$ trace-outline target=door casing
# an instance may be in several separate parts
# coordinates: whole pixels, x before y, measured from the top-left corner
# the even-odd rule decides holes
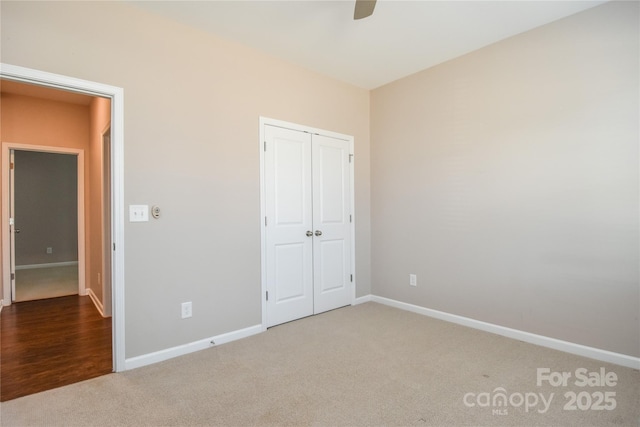
[[[111,123],[109,123],[102,133],[103,168],[103,172],[101,176],[101,185],[103,196],[103,223],[102,232],[103,254],[111,253],[112,232],[111,207],[111,144]],[[103,276],[101,279],[102,292],[103,306],[103,316],[112,316],[112,291],[111,270],[112,272],[111,258],[103,255],[102,259],[102,268]]]
[[[124,92],[122,88],[9,64],[0,63],[0,78],[15,81],[107,98],[111,99],[111,171],[110,175],[111,187],[111,228],[113,247],[111,254],[112,301],[112,343],[113,365],[116,372],[125,370],[125,311],[124,288],[124,157]],[[10,286],[6,281],[6,271],[4,266],[9,264],[7,251],[3,249],[3,283],[2,304],[10,305]],[[2,218],[3,224],[8,223],[8,214],[3,205]]]
[[[265,125],[269,125],[304,132],[323,135],[335,138],[348,140],[350,153],[354,153],[354,138],[351,136],[325,130],[292,123],[280,120],[260,116],[259,144],[260,160],[260,181],[261,213],[260,218],[261,240],[261,288],[262,328],[264,332],[267,328],[267,310],[266,291],[267,293],[266,236],[265,221],[267,208],[266,205],[266,197],[264,173],[265,173],[265,153],[264,149],[265,139],[264,131]],[[355,239],[356,217],[354,195],[355,191],[354,180],[355,155],[351,156],[350,178],[350,199],[352,216],[350,249],[351,257],[351,268],[353,276],[351,302],[353,305],[355,303],[357,278],[356,272],[355,253]]]

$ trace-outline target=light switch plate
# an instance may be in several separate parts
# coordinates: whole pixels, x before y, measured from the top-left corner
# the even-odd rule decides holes
[[[130,205],[130,222],[144,222],[149,221],[149,209],[148,205]]]

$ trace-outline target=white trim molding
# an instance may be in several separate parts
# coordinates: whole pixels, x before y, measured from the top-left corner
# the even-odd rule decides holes
[[[597,360],[635,369],[640,369],[640,358],[613,352],[531,333],[469,318],[398,301],[380,296],[371,295],[371,301],[441,320],[484,331],[529,343]]]
[[[109,317],[104,315],[104,309],[103,305],[90,287],[86,291],[86,296],[89,296],[94,304],[94,305],[99,312],[102,317]]]
[[[80,263],[77,261],[67,261],[65,262],[46,263],[42,264],[34,264],[15,266],[15,270],[36,269],[61,267],[77,265]]]
[[[128,370],[145,366],[160,362],[173,358],[209,348],[251,336],[263,332],[262,324],[253,326],[208,338],[177,346],[151,353],[126,359],[125,364],[125,369]]]
[[[353,304],[351,305],[357,305],[372,301],[372,295],[368,295],[364,296],[355,298]]]

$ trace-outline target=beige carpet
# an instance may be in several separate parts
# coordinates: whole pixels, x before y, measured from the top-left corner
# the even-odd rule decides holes
[[[69,266],[59,266],[42,268],[22,269],[16,270],[16,302],[26,301],[64,296],[78,294],[78,265],[71,265]]]
[[[579,357],[440,321],[374,303],[337,310],[276,327],[255,336],[157,364],[118,374],[112,374],[85,382],[2,403],[0,419],[2,426],[238,426],[266,425],[311,426],[466,426],[470,425],[503,426],[637,426],[640,420],[640,373],[635,370]],[[585,387],[575,386],[575,371],[582,368],[599,373],[601,368],[617,376],[616,385]],[[571,372],[567,386],[536,385],[537,368],[548,368],[554,372]],[[583,393],[575,410],[563,409],[570,402],[571,393]],[[609,410],[589,409],[599,396],[602,392],[601,406],[616,407]],[[506,406],[500,406],[501,401],[491,402],[501,392],[507,396]],[[545,410],[540,395],[547,401],[553,396]],[[534,395],[538,396],[538,405],[534,407]]]

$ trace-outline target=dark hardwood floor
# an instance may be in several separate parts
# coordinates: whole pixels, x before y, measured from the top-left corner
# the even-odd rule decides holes
[[[89,297],[76,295],[49,299],[16,303],[3,308],[0,314],[0,402],[96,377],[112,372],[112,351],[111,318],[102,318]]]

